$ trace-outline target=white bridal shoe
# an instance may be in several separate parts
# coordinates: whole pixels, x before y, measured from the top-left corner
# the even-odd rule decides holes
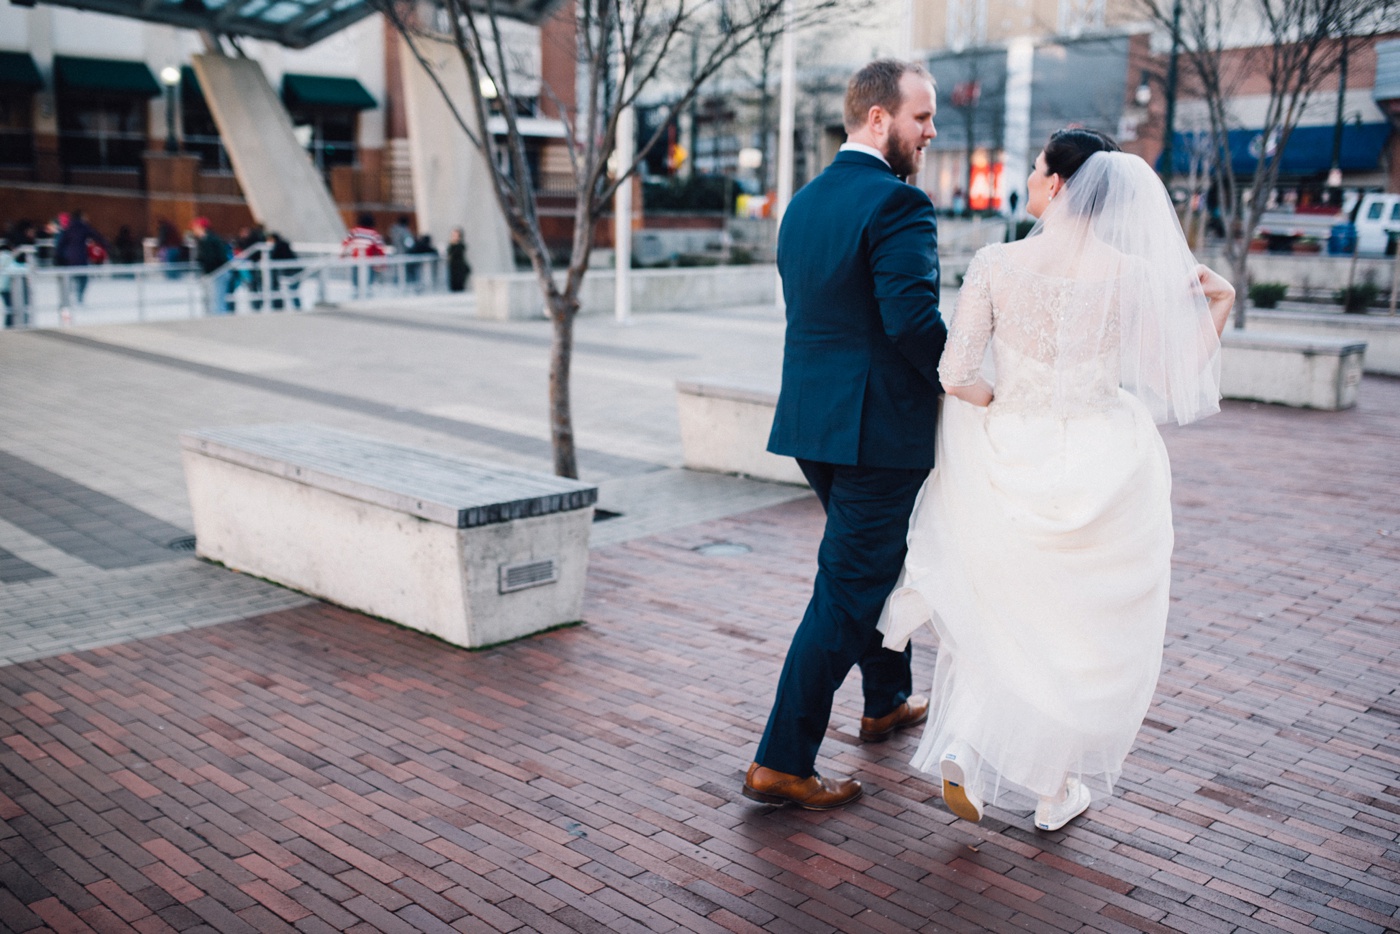
[[[1091,795],[1077,778],[1069,777],[1066,783],[1066,793],[1064,799],[1060,801],[1042,798],[1035,812],[1035,827],[1044,831],[1056,831],[1084,812],[1090,805]]]
[[[981,820],[983,808],[983,801],[967,784],[968,776],[974,771],[977,759],[976,755],[966,743],[957,740],[948,748],[940,761],[940,774],[942,778],[942,796],[946,805],[957,817],[974,823]]]

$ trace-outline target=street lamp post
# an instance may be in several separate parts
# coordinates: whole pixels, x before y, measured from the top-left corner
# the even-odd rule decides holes
[[[181,79],[181,73],[179,69],[173,66],[166,66],[160,73],[161,80],[165,88],[166,132],[164,151],[168,154],[176,154],[179,150],[179,143],[176,136],[176,112],[178,105],[178,91]]]
[[[1348,81],[1348,36],[1342,35],[1339,67],[1339,80],[1336,111],[1332,144],[1331,163],[1326,185],[1333,194],[1339,210],[1342,202],[1341,196],[1342,174],[1340,164],[1345,113],[1345,103]]]

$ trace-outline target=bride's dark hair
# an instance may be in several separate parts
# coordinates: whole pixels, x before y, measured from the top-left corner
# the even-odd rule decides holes
[[[1121,152],[1119,145],[1109,136],[1099,131],[1082,128],[1068,128],[1054,132],[1044,148],[1046,166],[1049,174],[1057,174],[1067,181],[1092,154],[1102,151]]]

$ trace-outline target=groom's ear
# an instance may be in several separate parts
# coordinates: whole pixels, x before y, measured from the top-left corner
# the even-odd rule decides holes
[[[866,127],[877,134],[887,132],[892,119],[890,113],[882,106],[877,104],[871,106],[867,113]]]

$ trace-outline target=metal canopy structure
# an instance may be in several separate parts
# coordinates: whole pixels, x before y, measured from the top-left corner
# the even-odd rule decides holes
[[[292,48],[306,48],[380,10],[376,0],[42,0],[47,4],[147,21],[218,34],[267,40]],[[533,24],[548,18],[560,0],[497,0],[499,14]],[[36,0],[16,0],[21,5],[33,5]]]

